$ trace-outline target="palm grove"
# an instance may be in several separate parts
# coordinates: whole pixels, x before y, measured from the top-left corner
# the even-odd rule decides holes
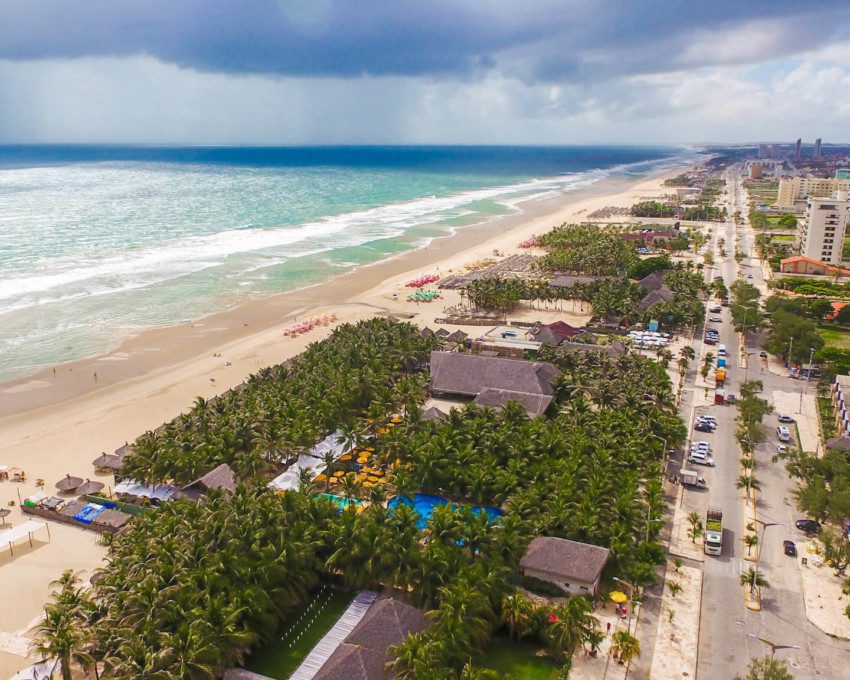
[[[559,536],[606,546],[612,551],[607,576],[622,575],[641,587],[655,581],[654,566],[664,561],[657,523],[646,521],[662,513],[661,464],[666,446],[680,445],[687,434],[676,413],[669,377],[660,363],[641,356],[546,349],[543,356],[562,371],[554,386],[557,399],[546,416],[532,420],[514,403],[499,411],[467,405],[439,421],[423,421],[419,411],[427,395],[425,362],[437,340],[421,337],[414,325],[375,319],[339,327],[328,340],[313,344],[298,358],[256,373],[243,386],[209,402],[199,399],[190,411],[135,442],[122,474],[153,483],[190,481],[223,462],[232,465],[241,483],[231,496],[213,492],[201,503],[175,500],[137,518],[128,530],[111,538],[109,564],[93,588],[83,591],[68,573],[48,609],[40,640],[42,654],[97,670],[105,678],[212,678],[223,669],[238,664],[290,622],[320,581],[340,581],[351,588],[386,588],[429,612],[430,626],[393,650],[392,671],[403,678],[477,678],[475,667],[494,634],[538,640],[566,670],[576,648],[597,649],[602,639],[590,600],[576,596],[557,606],[535,606],[517,586],[538,587],[517,575],[517,565],[529,541],[536,535]],[[343,510],[318,494],[315,482],[304,475],[299,491],[277,495],[266,488],[268,475],[335,430],[353,444],[369,438],[375,460],[390,476],[390,491],[379,485],[367,490],[348,480],[342,494],[372,501],[364,511]],[[384,501],[389,493],[407,498],[417,491],[439,493],[462,505],[436,508],[423,533],[417,526],[418,515],[406,505],[387,510]],[[674,268],[666,279],[684,303],[699,290],[694,272]],[[640,653],[635,639],[623,632],[614,645],[624,659]],[[505,513],[494,523],[462,504],[495,504]],[[394,413],[402,417],[394,428],[383,427]],[[636,261],[623,249],[624,267]]]

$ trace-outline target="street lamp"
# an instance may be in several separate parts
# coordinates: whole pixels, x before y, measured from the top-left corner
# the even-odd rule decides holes
[[[757,355],[757,353],[755,352],[745,352],[747,359],[745,367],[745,378],[744,383],[748,382],[748,373],[749,365],[750,361],[749,358]]]
[[[760,637],[751,633],[748,633],[748,636],[758,640],[768,645],[771,649],[771,660],[774,656],[776,651],[782,649],[800,649],[799,645],[782,645],[774,643],[771,641]]]
[[[613,580],[623,584],[629,588],[630,607],[629,608],[627,624],[627,633],[631,634],[630,633],[630,624],[633,610],[634,606],[634,590],[636,587],[635,585],[625,580],[621,579],[617,577],[613,577]]]
[[[754,519],[754,523],[762,525],[762,536],[759,545],[758,555],[755,567],[756,576],[757,576],[760,559],[764,546],[764,538],[767,527],[779,525],[778,523],[766,522],[758,519]],[[753,597],[755,590],[755,578],[752,579],[750,586],[750,596]]]
[[[803,393],[804,387],[808,384],[812,371],[812,364],[813,358],[814,348],[810,348],[810,356],[808,364],[808,369],[806,375],[805,385],[801,383],[799,405],[797,414],[802,413]]]

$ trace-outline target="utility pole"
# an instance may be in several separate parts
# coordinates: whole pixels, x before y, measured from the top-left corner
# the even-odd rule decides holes
[[[764,546],[763,544],[766,528],[768,527],[777,525],[777,523],[767,523],[761,520],[755,519],[754,522],[762,525],[762,537],[759,546],[758,556],[755,567],[755,575],[757,576],[762,551]],[[750,585],[750,596],[754,596],[755,586],[755,577]]]
[[[771,659],[773,659],[777,650],[784,649],[800,649],[799,645],[781,645],[760,637],[751,633],[748,633],[748,636],[758,640],[769,646],[771,649]]]
[[[806,377],[805,384],[801,384],[799,405],[797,413],[802,413],[803,394],[804,388],[808,383],[811,375],[812,369],[812,364],[813,358],[814,348],[810,348],[810,356],[808,364],[808,368]]]

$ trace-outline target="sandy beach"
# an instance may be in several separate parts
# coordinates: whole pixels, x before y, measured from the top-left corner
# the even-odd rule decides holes
[[[381,313],[409,317],[414,323],[431,326],[446,306],[456,303],[458,293],[444,292],[443,299],[427,304],[407,303],[405,282],[427,273],[458,273],[470,262],[516,253],[520,242],[564,222],[585,220],[587,215],[604,206],[623,206],[663,194],[660,181],[682,171],[677,167],[655,178],[637,180],[609,179],[556,199],[525,205],[523,214],[495,219],[483,225],[464,228],[453,236],[432,241],[427,247],[342,275],[323,284],[292,292],[268,296],[189,324],[147,331],[127,340],[106,355],[49,368],[26,378],[0,385],[0,464],[22,468],[28,477],[26,483],[0,482],[0,504],[5,508],[36,491],[36,479],[44,479],[48,495],[66,473],[114,484],[112,477],[95,475],[91,461],[103,451],[109,452],[188,409],[197,396],[210,397],[242,382],[248,374],[301,352],[309,343],[328,337],[334,325],[322,326],[295,338],[285,337],[282,330],[304,319],[335,313],[340,324]],[[27,665],[26,644],[49,593],[49,583],[68,568],[80,571],[85,580],[101,562],[107,551],[97,544],[97,533],[50,523],[50,537],[38,535],[31,548],[25,539],[14,546],[14,556],[0,545],[0,578],[15,590],[0,609],[0,679]],[[578,309],[565,312],[528,310],[511,316],[582,323],[589,317]],[[17,507],[12,507],[6,524],[19,525],[24,519]],[[481,327],[463,329],[480,336]]]

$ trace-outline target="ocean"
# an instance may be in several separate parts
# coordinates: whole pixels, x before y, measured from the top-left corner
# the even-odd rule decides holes
[[[287,148],[62,146],[0,146],[0,381],[20,377],[45,366],[107,352],[127,336],[147,328],[189,321],[263,295],[315,284],[334,275],[422,245],[467,226],[521,210],[520,202],[554,197],[611,176],[640,176],[696,155],[695,150],[666,147],[343,147]]]

